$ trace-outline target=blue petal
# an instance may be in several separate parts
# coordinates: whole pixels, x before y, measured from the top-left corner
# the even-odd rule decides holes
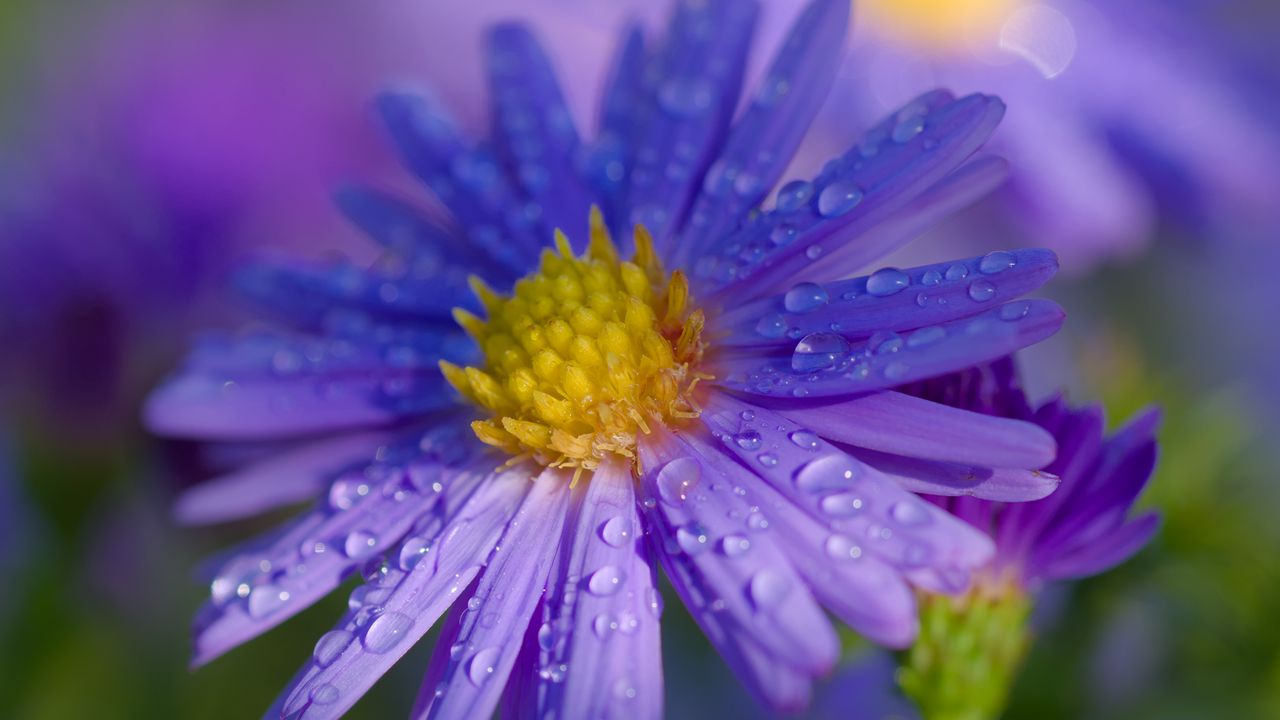
[[[833,355],[832,368],[813,371],[793,369],[793,358],[788,354],[744,354],[712,360],[717,384],[731,389],[764,396],[796,398],[854,395],[887,388],[959,370],[981,362],[993,360],[1040,341],[1057,332],[1065,316],[1057,305],[1045,300],[1014,301],[975,316],[916,330],[905,338],[894,333],[875,335],[868,341],[847,344],[847,350]]]
[[[997,98],[975,94],[955,101],[947,92],[936,91],[917,99],[872,129],[858,146],[828,164],[811,183],[814,189],[807,202],[785,203],[747,223],[741,230],[721,238],[694,267],[694,275],[705,285],[721,285],[719,295],[748,298],[802,273],[824,254],[872,229],[954,171],[984,143],[1003,116],[1004,106]]]
[[[676,264],[686,264],[711,242],[737,228],[750,210],[760,203],[785,170],[811,122],[826,98],[840,63],[840,53],[848,26],[849,0],[817,0],[807,6],[795,22],[750,105],[730,130],[724,149],[708,171],[690,217],[673,251]]]
[[[578,171],[594,189],[602,204],[602,208],[623,254],[630,250],[631,234],[623,218],[626,184],[634,159],[633,143],[638,120],[645,97],[644,70],[646,57],[643,33],[639,26],[631,26],[627,32],[617,52],[605,90],[600,110],[600,131],[597,137],[581,154]]]
[[[865,338],[878,331],[901,332],[955,320],[1031,292],[1049,280],[1058,271],[1057,257],[1049,250],[1033,249],[996,253],[986,256],[901,270],[885,269],[869,276],[819,285],[824,301],[819,304],[799,303],[790,293],[752,301],[711,317],[708,326],[720,346],[794,346],[795,339],[814,333],[833,332],[850,339]],[[789,307],[803,311],[789,313]]]
[[[756,0],[682,0],[671,17],[662,49],[653,62],[649,99],[638,134],[635,162],[629,177],[626,219],[630,224],[643,224],[651,231],[663,255],[670,250],[673,233],[680,227],[704,172],[717,153],[737,101],[758,8]]]
[[[473,243],[492,258],[518,275],[524,274],[536,261],[541,244],[538,237],[537,214],[523,201],[504,175],[498,162],[487,150],[470,146],[457,129],[435,106],[423,97],[409,94],[386,92],[377,98],[377,109],[406,166],[425,183],[448,208]]]
[[[549,61],[539,44],[521,24],[509,23],[496,26],[489,33],[487,50],[492,124],[497,150],[529,200],[540,208],[541,241],[550,245],[552,230],[563,229],[578,252],[585,248],[589,237],[587,220],[589,209],[594,199],[576,172],[574,160],[579,147],[578,135]]]

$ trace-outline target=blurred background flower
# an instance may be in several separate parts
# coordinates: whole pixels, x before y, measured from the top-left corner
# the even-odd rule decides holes
[[[618,26],[633,13],[653,27],[666,15],[665,3],[474,0],[466,3],[198,0],[117,2],[11,0],[0,4],[0,382],[14,494],[0,498],[8,620],[0,626],[0,717],[241,717],[259,713],[297,666],[297,652],[341,614],[343,592],[253,645],[257,663],[223,660],[188,675],[187,620],[205,592],[195,580],[185,595],[177,582],[203,553],[273,523],[180,533],[167,521],[172,485],[161,451],[138,434],[135,410],[142,391],[172,361],[194,321],[236,322],[219,288],[238,255],[269,245],[319,255],[338,250],[359,262],[373,251],[329,207],[332,185],[355,176],[401,183],[367,118],[367,98],[386,84],[427,77],[464,122],[484,122],[478,68],[453,62],[459,52],[475,52],[484,22],[513,15],[531,18],[566,80],[566,99],[586,128]],[[1146,498],[1166,519],[1158,542],[1132,563],[1061,593],[1015,687],[1009,717],[1280,717],[1280,628],[1269,615],[1280,599],[1276,425],[1280,413],[1279,334],[1274,329],[1280,245],[1274,210],[1280,59],[1274,38],[1280,7],[1268,0],[1122,0],[985,3],[1033,19],[1000,50],[1007,21],[987,27],[1001,61],[893,28],[893,17],[862,19],[824,126],[832,144],[843,145],[893,98],[935,83],[1002,93],[1011,110],[998,137],[1016,173],[1008,189],[914,247],[934,256],[959,252],[953,244],[1056,244],[1068,271],[1126,258],[1056,286],[1071,316],[1066,335],[1033,363],[1054,371],[1031,379],[1036,398],[1065,382],[1077,403],[1100,396],[1114,419],[1155,401],[1164,407],[1163,460]],[[668,602],[664,626],[670,717],[699,716],[727,708],[749,718],[742,692],[676,602]],[[413,695],[429,653],[427,641],[353,710],[352,717],[386,717]],[[756,74],[798,7],[798,0],[766,0]],[[1067,19],[1075,46],[1032,39],[1060,37]],[[857,13],[884,12],[889,2],[866,0]],[[1056,139],[1030,143],[1018,123]]]

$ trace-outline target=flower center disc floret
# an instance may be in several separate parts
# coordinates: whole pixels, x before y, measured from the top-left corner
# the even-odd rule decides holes
[[[555,249],[544,249],[538,270],[516,282],[511,296],[502,296],[473,276],[470,284],[486,310],[484,319],[458,307],[453,317],[479,344],[485,355],[484,368],[440,363],[446,379],[464,396],[493,415],[471,423],[477,438],[514,456],[529,456],[546,465],[591,470],[610,453],[633,458],[637,436],[655,422],[676,423],[699,416],[700,408],[693,395],[699,381],[711,378],[697,369],[704,352],[702,310],[690,308],[688,279],[679,270],[668,276],[654,252],[652,238],[642,225],[634,230],[635,257],[623,262],[598,210],[592,210],[589,246],[583,256],[576,256],[563,233],[556,231]]]

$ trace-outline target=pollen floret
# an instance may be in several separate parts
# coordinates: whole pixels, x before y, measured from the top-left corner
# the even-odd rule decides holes
[[[544,249],[538,270],[515,283],[512,295],[505,298],[474,277],[471,285],[485,308],[486,320],[456,308],[454,318],[478,342],[486,357],[486,367],[461,367],[442,361],[444,376],[464,396],[492,413],[493,418],[475,421],[471,426],[480,440],[515,455],[530,455],[544,464],[592,469],[609,453],[632,457],[638,432],[647,432],[651,422],[673,422],[698,416],[699,407],[692,393],[699,381],[710,377],[696,370],[704,351],[702,310],[690,308],[687,278],[680,270],[666,276],[645,227],[637,226],[634,233],[636,252],[632,261],[622,261],[598,210],[592,210],[590,243],[584,255],[576,257],[564,233],[556,232],[556,250]]]

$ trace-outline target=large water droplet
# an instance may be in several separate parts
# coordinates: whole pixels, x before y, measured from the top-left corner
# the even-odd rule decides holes
[[[595,617],[592,624],[594,632],[599,639],[604,640],[608,639],[617,628],[617,623],[606,614],[601,613]]]
[[[595,571],[588,579],[587,589],[593,594],[599,596],[610,596],[617,592],[625,580],[625,573],[618,567],[611,565],[607,565]]]
[[[973,301],[980,302],[984,302],[990,300],[996,294],[996,288],[991,282],[979,279],[970,284],[968,290],[968,295]]]
[[[646,606],[649,610],[652,616],[656,619],[660,619],[663,612],[664,606],[662,596],[656,588],[651,587],[646,589]]]
[[[802,282],[792,287],[784,296],[784,306],[787,311],[799,314],[811,312],[825,305],[830,300],[826,290],[816,283],[808,282]]]
[[[333,663],[354,638],[351,632],[339,629],[328,632],[321,636],[314,647],[313,656],[315,663],[321,667],[326,667]]]
[[[702,526],[696,523],[691,524],[677,528],[676,533],[677,545],[687,554],[693,556],[701,553],[707,548],[709,541],[707,530]]]
[[[929,270],[924,272],[921,278],[921,284],[927,286],[935,286],[940,284],[942,280],[942,274],[936,270]]]
[[[339,479],[330,486],[329,501],[332,508],[339,510],[345,510],[350,508],[361,498],[367,495],[370,491],[369,485],[362,480],[348,479]]]
[[[376,617],[368,627],[363,638],[363,645],[369,652],[376,653],[387,652],[401,642],[412,627],[414,622],[412,618],[401,612],[386,612]]]
[[[771,230],[769,240],[776,247],[782,247],[791,244],[796,238],[798,234],[798,230],[795,226],[785,223],[783,223],[776,226]]]
[[[867,293],[877,297],[886,297],[897,293],[910,285],[909,277],[902,271],[896,268],[888,267],[876,271],[869,276],[866,282]]]
[[[824,545],[827,555],[832,558],[838,560],[847,560],[860,558],[862,554],[861,548],[844,535],[835,534],[829,537]]]
[[[355,531],[348,535],[344,542],[343,547],[344,552],[350,559],[361,559],[369,556],[376,550],[378,538],[371,533],[363,531]]]
[[[796,471],[794,479],[796,486],[804,492],[812,493],[848,489],[860,473],[860,469],[854,460],[844,454],[830,454],[816,459],[804,465]]]
[[[864,501],[854,492],[844,492],[825,496],[820,502],[820,508],[825,514],[835,517],[848,517],[860,512],[864,507]]]
[[[670,505],[680,505],[684,503],[688,495],[699,483],[701,479],[701,465],[695,460],[688,457],[681,457],[668,462],[659,472],[656,482],[662,499]]]
[[[788,593],[790,589],[790,583],[783,575],[771,570],[761,570],[750,579],[747,588],[749,597],[758,611],[766,611],[779,605]]]
[[[732,436],[736,445],[741,449],[751,451],[759,448],[762,443],[762,438],[759,432],[752,430],[745,430]]]
[[[325,705],[337,702],[340,696],[340,692],[336,686],[326,683],[313,687],[308,696],[315,705]]]
[[[954,281],[966,278],[969,274],[969,270],[965,265],[957,263],[949,266],[945,272],[945,278],[949,281]]]
[[[789,438],[793,444],[806,450],[816,450],[820,444],[820,440],[817,435],[810,431],[806,430],[797,430],[789,434]]]
[[[286,604],[290,597],[289,593],[275,584],[264,584],[252,589],[248,597],[247,605],[250,616],[256,618],[261,618],[276,612]]]
[[[604,542],[613,547],[621,547],[630,539],[631,529],[631,523],[629,519],[621,516],[615,516],[602,523],[599,529],[599,535]]]
[[[738,557],[743,555],[750,549],[751,545],[750,540],[742,535],[731,534],[725,536],[720,543],[720,549],[723,554],[729,557]]]
[[[848,355],[850,346],[847,340],[839,334],[828,332],[815,332],[804,336],[798,343],[792,355],[791,366],[795,372],[805,373],[833,368]]]
[[[1000,308],[998,313],[1000,318],[1005,321],[1016,321],[1026,316],[1029,311],[1029,304],[1025,302],[1015,302],[1004,305]]]
[[[927,523],[931,519],[928,511],[920,501],[910,500],[896,502],[890,509],[890,515],[892,519],[902,525],[915,526]]]
[[[556,631],[556,629],[549,621],[540,626],[537,636],[539,647],[545,651],[551,651],[560,645],[565,638],[564,634]]]
[[[813,186],[810,182],[802,180],[794,180],[786,184],[779,190],[775,206],[777,210],[788,213],[802,208],[811,201],[814,190]]]
[[[774,453],[766,452],[757,456],[757,459],[760,464],[766,467],[775,467],[778,463],[778,458]]]
[[[979,263],[979,269],[982,273],[990,275],[999,273],[1013,267],[1016,263],[1016,259],[1013,254],[1005,251],[995,251],[984,256]]]
[[[862,190],[852,182],[844,180],[836,180],[822,189],[817,198],[817,211],[824,217],[830,218],[840,216],[850,211],[860,203],[864,196]]]
[[[482,686],[494,673],[500,657],[500,649],[496,647],[487,647],[476,652],[468,662],[466,671],[468,679],[476,687]]]
[[[912,114],[905,117],[898,122],[893,129],[891,136],[894,141],[898,143],[905,143],[914,138],[922,132],[924,128],[925,120],[923,115],[916,114]]]
[[[404,541],[398,557],[398,561],[401,569],[407,572],[413,570],[425,557],[430,549],[430,543],[426,538],[419,536],[413,536]]]
[[[755,329],[758,334],[766,338],[774,339],[783,337],[787,331],[788,327],[786,322],[782,315],[775,313],[762,316],[757,323]]]

